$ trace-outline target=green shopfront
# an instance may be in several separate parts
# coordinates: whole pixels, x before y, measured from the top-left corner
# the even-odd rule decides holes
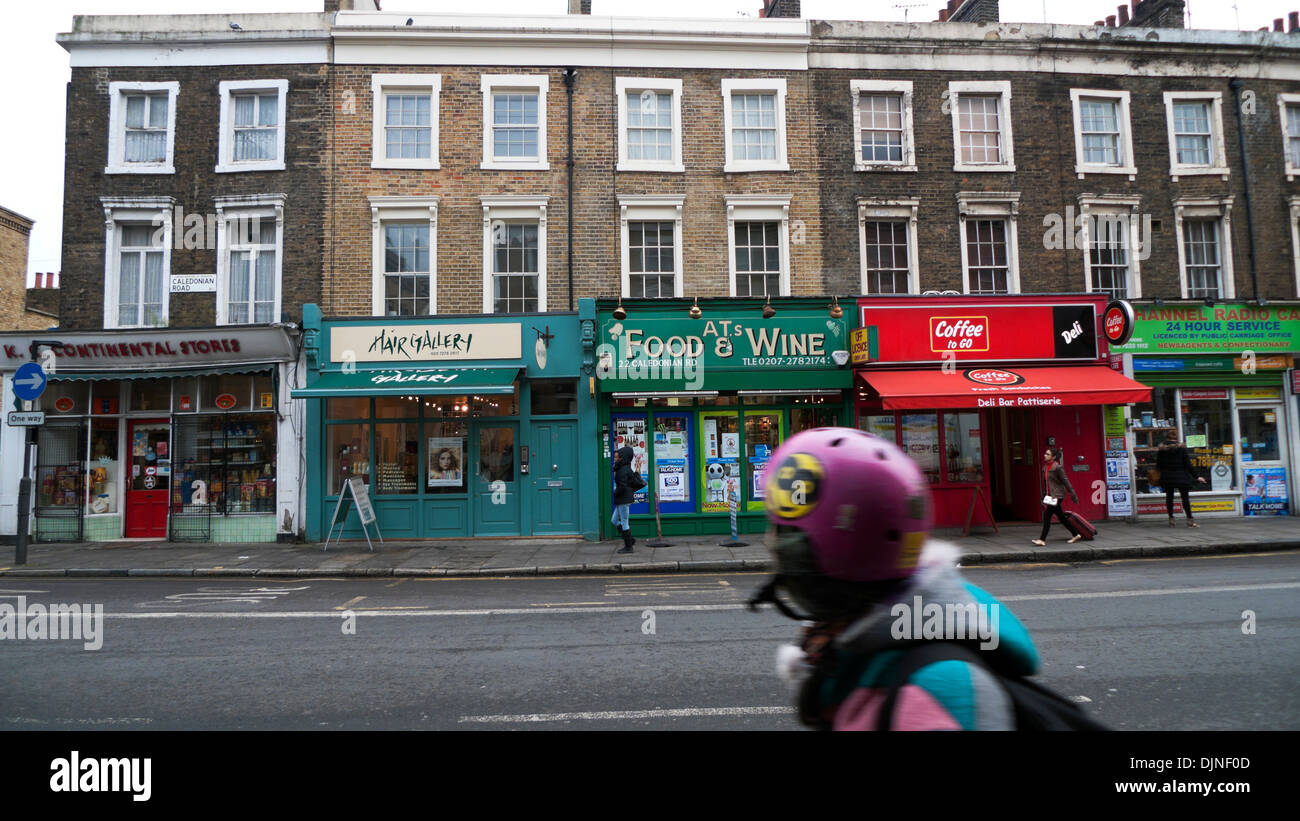
[[[769,312],[761,301],[744,299],[684,300],[621,301],[627,316],[620,320],[613,315],[618,303],[601,301],[597,311],[596,372],[599,396],[602,535],[615,535],[608,521],[612,507],[611,453],[624,446],[634,449],[635,466],[646,483],[630,509],[633,533],[642,536],[655,534],[657,525],[665,535],[729,534],[732,497],[736,499],[738,531],[754,533],[765,529],[763,477],[772,453],[783,441],[799,431],[815,427],[852,424],[852,372],[848,366],[850,320],[826,298],[772,300]]]
[[[1155,463],[1158,446],[1172,429],[1188,447],[1198,479],[1191,488],[1191,503],[1194,515],[1225,516],[1296,515],[1297,408],[1288,377],[1300,348],[1300,305],[1194,304],[1134,305],[1136,318],[1133,336],[1125,346],[1111,346],[1112,353],[1123,353],[1134,379],[1153,388],[1151,403],[1132,405],[1130,423],[1134,514],[1155,518],[1165,516],[1165,495]],[[1175,511],[1181,514],[1181,502],[1175,494]]]
[[[366,483],[384,539],[527,535],[596,537],[596,500],[581,489],[591,485],[594,454],[583,465],[581,442],[595,438],[595,402],[586,377],[580,378],[580,323],[576,313],[439,317],[322,319],[316,306],[305,307],[304,349],[308,370],[306,385],[292,394],[307,403],[307,538],[325,541],[344,481],[357,475]],[[354,508],[341,531],[342,539],[364,537]]]

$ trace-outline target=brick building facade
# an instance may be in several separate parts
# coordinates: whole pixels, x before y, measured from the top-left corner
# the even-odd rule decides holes
[[[26,286],[29,239],[33,221],[11,210],[0,207],[0,328],[38,329],[47,327],[55,323],[46,312],[30,310]]]

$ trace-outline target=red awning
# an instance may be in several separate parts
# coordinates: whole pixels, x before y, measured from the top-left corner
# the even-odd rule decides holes
[[[1093,365],[1066,367],[1030,367],[1004,368],[991,367],[959,368],[947,373],[939,369],[859,372],[860,379],[881,399],[885,410],[948,408],[1027,408],[1075,405],[1123,404],[1150,401],[1151,389],[1104,366]]]

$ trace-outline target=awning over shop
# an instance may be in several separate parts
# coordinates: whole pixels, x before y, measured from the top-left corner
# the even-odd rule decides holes
[[[882,402],[883,409],[891,410],[945,408],[1027,408],[1078,405],[1122,404],[1150,401],[1151,389],[1104,366],[1066,367],[962,368],[949,372],[938,369],[860,372],[859,377]]]
[[[333,372],[323,374],[309,386],[291,391],[293,398],[307,398],[353,396],[432,395],[481,395],[513,393],[515,381],[521,370],[517,367],[501,368],[408,368],[359,371],[348,373]]]
[[[60,371],[48,374],[50,381],[83,381],[137,379],[165,379],[230,374],[257,373],[275,368],[277,363],[246,364],[245,365],[195,369],[176,369],[156,371],[131,370],[109,371],[105,372],[93,371],[80,372],[74,371]]]

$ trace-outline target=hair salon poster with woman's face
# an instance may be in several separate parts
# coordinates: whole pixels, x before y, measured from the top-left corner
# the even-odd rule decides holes
[[[463,483],[463,470],[464,442],[462,438],[450,437],[446,438],[428,438],[428,487],[460,487]]]

